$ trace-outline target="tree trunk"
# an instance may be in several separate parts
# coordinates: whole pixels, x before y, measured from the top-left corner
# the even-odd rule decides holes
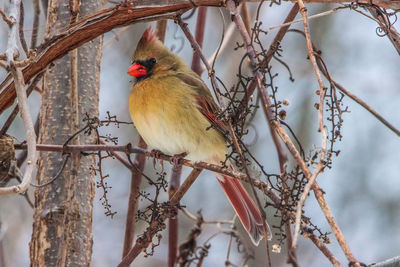
[[[33,230],[30,251],[31,266],[90,266],[92,250],[92,217],[94,190],[94,175],[90,167],[95,164],[93,156],[84,156],[79,153],[73,153],[70,157],[60,176],[48,185],[37,189],[35,193],[35,206]],[[87,112],[91,117],[98,116],[98,106],[100,66],[103,39],[100,37],[72,51],[64,57],[56,61],[50,66],[45,75],[43,85],[42,104],[40,112],[40,122],[39,143],[62,144],[74,133],[86,124],[82,120]],[[103,1],[97,0],[49,0],[47,22],[47,33],[48,37],[63,30],[66,26],[99,9],[103,6]],[[67,156],[59,153],[41,152],[38,167],[37,183],[43,184],[52,180],[62,167],[64,161]],[[80,134],[70,142],[74,144],[93,143],[96,137]]]

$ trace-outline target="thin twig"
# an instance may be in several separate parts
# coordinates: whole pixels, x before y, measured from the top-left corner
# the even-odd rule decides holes
[[[144,155],[147,157],[154,157],[156,156],[152,153],[143,149],[138,148],[134,148],[130,146],[112,145],[69,145],[65,146],[61,145],[49,145],[37,144],[37,150],[40,151],[64,152],[83,151],[108,151],[112,153],[115,152],[135,153]],[[244,182],[250,183],[249,179],[250,179],[247,175],[215,165],[202,162],[196,162],[196,163],[183,159],[178,162],[184,165],[196,169],[206,169],[214,172],[223,174],[232,177],[234,177]],[[256,188],[257,188],[272,200],[276,208],[279,208],[282,202],[280,198],[271,188],[268,184],[262,181],[258,180],[253,180],[252,182]],[[161,154],[157,154],[157,158],[161,160],[172,161],[173,157]],[[22,145],[15,145],[15,149],[26,149],[26,144]],[[287,212],[287,216],[288,216],[294,220],[295,214],[291,212]],[[305,221],[304,225],[308,224]]]
[[[6,22],[9,27],[11,27],[13,25],[14,21],[14,20],[8,17],[2,9],[0,9],[0,15],[5,22]]]
[[[390,259],[385,260],[380,262],[369,265],[369,266],[378,267],[395,267],[400,265],[400,256],[397,256]]]
[[[231,22],[227,28],[225,35],[225,37],[222,42],[219,48],[219,52],[221,52],[226,48],[229,43],[229,42],[233,36],[235,28],[235,26],[233,22]],[[215,58],[217,54],[218,48],[217,48],[213,54],[207,59],[209,65],[211,65],[215,60]]]
[[[304,237],[310,239],[320,250],[327,258],[332,264],[335,267],[342,267],[342,265],[340,263],[332,253],[321,240],[314,235],[308,232],[308,229],[302,229]]]
[[[287,32],[290,26],[290,25],[283,27],[279,30],[271,44],[266,54],[266,58],[262,61],[260,65],[264,67],[268,66],[269,63],[273,57],[273,56],[278,49],[280,45],[280,43]],[[243,98],[241,102],[240,107],[246,107],[248,103],[248,101],[252,98],[250,97],[253,93],[257,86],[257,79],[253,77],[253,81],[250,84],[247,89],[247,93]],[[299,7],[297,3],[295,3],[289,12],[287,16],[284,21],[284,23],[292,21],[296,16],[298,13]],[[236,114],[236,117],[239,117],[239,114]],[[237,109],[241,111],[241,108]]]
[[[215,225],[222,224],[226,224],[233,225],[235,221],[236,220],[201,220],[202,224],[217,224]],[[187,217],[195,222],[198,222],[199,218],[193,214],[186,208],[182,207],[181,209],[183,212]]]
[[[313,15],[307,17],[308,20],[325,16],[329,15],[334,14],[339,10],[342,8],[336,8],[331,10],[330,10]],[[290,22],[284,23],[279,25],[271,26],[270,25],[269,30],[273,30],[279,28],[280,28],[294,24],[298,23],[303,22],[303,19],[298,19]]]
[[[23,71],[26,84],[39,72],[56,59],[61,57],[76,48],[117,27],[129,24],[148,21],[171,18],[175,17],[194,7],[193,2],[197,6],[223,6],[224,0],[194,0],[190,1],[184,0],[177,0],[170,4],[166,5],[161,0],[153,1],[154,5],[149,5],[149,0],[136,0],[133,6],[127,6],[123,3],[112,7],[103,9],[79,20],[73,24],[60,29],[60,33],[47,40],[37,48],[37,56]],[[11,106],[14,101],[16,96],[13,82],[9,74],[0,85],[0,114],[6,109]]]
[[[347,244],[342,233],[335,220],[330,209],[327,204],[324,198],[322,190],[315,181],[312,186],[315,196],[327,220],[339,243],[349,262],[356,263],[358,266],[358,262],[355,258],[353,254]],[[302,0],[298,0],[298,2],[303,19],[304,22],[306,38],[309,55],[311,61],[319,83],[320,87],[321,88],[324,88],[318,69],[316,65],[315,59],[311,42],[309,36],[307,20],[307,11]],[[302,168],[303,172],[307,179],[311,179],[312,176],[308,168]],[[300,161],[298,161],[300,167],[305,166],[302,159],[300,157]],[[324,94],[322,89],[321,89],[320,96],[321,98]],[[319,113],[319,117],[322,116],[321,110]],[[320,122],[320,131],[321,129],[321,120]],[[297,150],[295,149],[297,153],[298,154]]]
[[[327,72],[327,70],[324,66],[321,56],[317,56],[316,59],[317,65],[322,74],[326,77],[327,80],[343,93],[347,96],[349,97],[364,108],[380,121],[382,123],[397,135],[400,136],[400,130],[398,129],[389,122],[381,115],[364,101],[347,89],[334,80],[331,75]],[[300,31],[296,31],[294,32],[302,34],[305,38],[305,36],[304,32]],[[318,50],[313,43],[313,47],[314,51],[318,51]]]
[[[154,236],[158,231],[155,229],[159,229],[159,225],[168,218],[168,214],[165,212],[160,216],[160,220],[154,220],[146,230],[144,234],[143,233],[144,238],[137,240],[136,243],[126,256],[125,256],[121,262],[118,266],[121,267],[129,266],[136,257],[145,249],[150,245]],[[173,206],[177,205],[187,191],[194,182],[198,176],[202,171],[198,169],[193,169],[182,185],[178,189],[174,196],[170,200],[170,205]]]
[[[249,35],[251,35],[251,16],[249,11],[248,6],[246,2],[242,2],[240,6],[238,7],[238,11],[242,14],[243,20],[246,27],[246,29]]]
[[[319,130],[322,136],[322,142],[319,162],[314,172],[309,179],[305,187],[299,202],[297,203],[294,236],[291,250],[295,251],[297,244],[298,237],[300,229],[300,221],[303,207],[313,184],[316,179],[318,175],[322,170],[324,166],[325,156],[326,155],[327,137],[326,130],[324,124],[323,118],[324,104],[324,100],[326,92],[326,88],[323,83],[319,69],[317,65],[311,40],[307,18],[307,11],[302,0],[298,0],[298,2],[303,21],[309,60],[311,61],[320,89],[320,94],[319,92],[320,99],[318,107],[318,114]]]
[[[231,0],[227,0],[227,7],[233,16],[234,21],[236,23],[245,43],[249,57],[251,61],[256,82],[257,82],[257,87],[262,97],[264,111],[268,119],[270,126],[272,136],[274,136],[276,131],[277,131],[289,150],[295,158],[301,168],[307,179],[311,179],[311,174],[294,145],[284,130],[280,125],[279,121],[275,120],[272,120],[272,116],[270,108],[271,106],[268,93],[266,89],[261,82],[262,76],[256,68],[255,51],[251,44],[251,40],[246,31],[243,23],[237,13],[234,2]],[[334,219],[330,210],[326,203],[321,190],[316,182],[314,182],[313,187],[317,200],[321,207],[338,241],[350,262],[356,262],[356,261],[345,241],[343,235]],[[279,141],[274,138],[273,138],[276,145]],[[277,146],[278,154],[282,150]],[[299,2],[300,10],[302,7]]]
[[[26,164],[25,172],[23,176],[22,182],[18,185],[7,187],[0,188],[0,195],[16,193],[25,193],[29,186],[31,182],[33,174],[36,164],[37,155],[36,154],[36,136],[29,108],[27,101],[27,95],[25,90],[25,86],[21,69],[17,68],[13,65],[13,61],[11,62],[10,70],[13,75],[17,93],[18,103],[24,127],[27,140],[27,147],[28,152]]]
[[[331,78],[331,80],[330,80],[339,90],[352,99],[357,103],[363,107],[381,122],[398,136],[400,136],[400,130],[396,128],[384,118],[375,110],[365,102],[350,91],[345,88],[341,85]],[[325,75],[324,71],[320,71]]]
[[[380,30],[384,31],[385,35],[387,35],[399,55],[400,55],[400,34],[395,28],[391,21],[386,17],[380,9],[380,8],[371,6],[373,7],[367,7],[367,9],[375,19],[376,19],[380,26]]]
[[[200,57],[208,71],[209,78],[210,77],[213,88],[218,92],[220,92],[218,84],[216,80],[215,73],[215,72],[210,65],[207,60],[202,51],[202,49],[193,36],[190,31],[186,23],[182,20],[180,16],[176,17],[176,21],[181,28],[184,33],[186,37],[189,41],[193,48]],[[223,99],[220,94],[216,94],[217,99],[222,109],[224,107],[224,103]]]
[[[67,163],[69,158],[70,158],[70,154],[66,154],[65,158],[64,159],[61,167],[54,177],[50,179],[46,182],[42,184],[38,184],[30,183],[31,186],[37,188],[45,187],[46,186],[52,183],[60,176],[64,169]]]

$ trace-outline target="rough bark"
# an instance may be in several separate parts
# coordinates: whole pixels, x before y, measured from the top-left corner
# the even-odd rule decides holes
[[[94,157],[83,156],[79,153],[73,153],[62,173],[57,179],[45,187],[39,188],[35,191],[35,207],[33,231],[30,249],[31,266],[90,266],[92,250],[92,217],[94,190],[94,177],[91,167],[94,163]],[[86,112],[92,116],[98,116],[98,108],[100,64],[103,39],[99,37],[72,51],[61,59],[55,61],[48,69],[44,78],[42,102],[40,113],[40,130],[39,134],[40,142],[62,144],[85,123],[81,121]],[[71,23],[103,7],[103,0],[50,0],[48,8],[47,37],[58,33]],[[41,152],[38,164],[37,183],[42,184],[51,180],[61,168],[64,159],[59,153],[47,152]],[[91,143],[95,141],[93,136],[80,135],[73,140],[72,144]]]

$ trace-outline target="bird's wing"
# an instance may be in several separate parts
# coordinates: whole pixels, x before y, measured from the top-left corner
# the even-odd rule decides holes
[[[199,111],[205,116],[214,128],[220,132],[223,136],[227,136],[228,126],[224,122],[217,118],[217,116],[219,109],[212,96],[208,88],[204,82],[194,73],[189,73],[179,72],[176,74],[177,78],[178,78],[189,86],[195,91],[195,95],[197,102]]]

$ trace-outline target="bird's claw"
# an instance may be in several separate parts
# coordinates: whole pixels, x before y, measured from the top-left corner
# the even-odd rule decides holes
[[[171,158],[171,163],[175,166],[179,166],[181,164],[180,161],[182,159],[186,156],[187,156],[188,153],[187,152],[183,152],[183,153],[173,155]]]
[[[152,149],[150,152],[150,154],[153,158],[158,159],[159,159],[162,154],[163,154],[160,150]]]
[[[150,151],[150,156],[154,157],[153,158],[153,168],[155,168],[156,164],[156,160],[160,158],[160,157],[163,153],[159,150],[153,149]]]

